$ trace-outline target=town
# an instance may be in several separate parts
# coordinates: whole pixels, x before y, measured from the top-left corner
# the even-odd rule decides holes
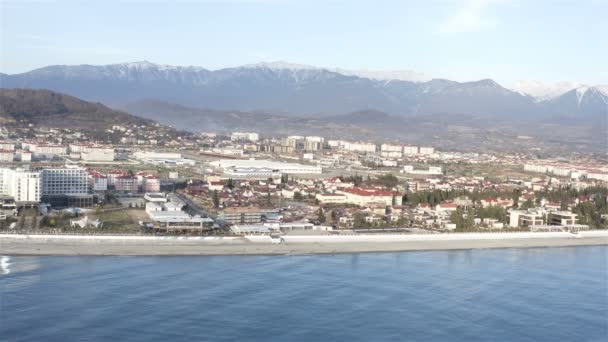
[[[35,127],[2,128],[0,147],[0,229],[11,232],[97,234],[204,235],[250,235],[374,233],[427,233],[519,231],[574,231],[608,228],[608,164],[590,156],[543,156],[532,148],[528,155],[440,151],[431,146],[413,146],[391,142],[334,140],[318,136],[266,137],[254,132],[208,132],[196,134],[176,131],[159,125],[124,126],[116,125],[101,132],[72,129]]]

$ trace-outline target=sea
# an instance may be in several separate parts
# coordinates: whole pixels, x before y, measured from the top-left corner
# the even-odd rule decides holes
[[[323,255],[166,257],[0,256],[0,341],[530,341],[608,341],[608,246],[588,247],[507,249]]]

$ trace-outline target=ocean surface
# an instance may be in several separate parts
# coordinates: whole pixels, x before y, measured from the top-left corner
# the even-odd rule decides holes
[[[445,251],[363,254],[284,256],[167,257],[0,257],[0,341],[406,341],[608,341],[608,246],[593,247]]]

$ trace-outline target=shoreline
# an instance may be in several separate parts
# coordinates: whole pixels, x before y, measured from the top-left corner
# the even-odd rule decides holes
[[[399,252],[414,251],[487,249],[502,248],[529,248],[591,246],[608,245],[608,231],[587,231],[576,234],[566,233],[476,233],[417,235],[379,235],[325,236],[284,236],[280,243],[266,236],[226,237],[149,237],[125,236],[33,235],[0,234],[0,255],[111,256],[207,256],[230,255],[290,255]]]

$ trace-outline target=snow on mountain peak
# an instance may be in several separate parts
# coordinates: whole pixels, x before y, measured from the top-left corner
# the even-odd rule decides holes
[[[343,75],[350,76],[355,76],[380,81],[386,81],[395,80],[417,82],[425,82],[431,80],[431,78],[424,74],[409,70],[370,70],[368,69],[352,70],[337,68],[335,68],[330,70]]]
[[[248,68],[253,69],[260,68],[274,70],[290,70],[294,71],[301,70],[319,70],[323,69],[313,66],[299,64],[291,63],[283,61],[273,61],[271,62],[263,62],[252,64],[248,64],[241,66],[244,68]]]
[[[533,97],[540,101],[551,99],[559,96],[569,91],[577,88],[583,86],[583,84],[579,82],[573,82],[563,81],[552,84],[548,84],[540,81],[528,81],[522,80],[517,82],[513,85],[512,89],[524,95],[528,95]]]

